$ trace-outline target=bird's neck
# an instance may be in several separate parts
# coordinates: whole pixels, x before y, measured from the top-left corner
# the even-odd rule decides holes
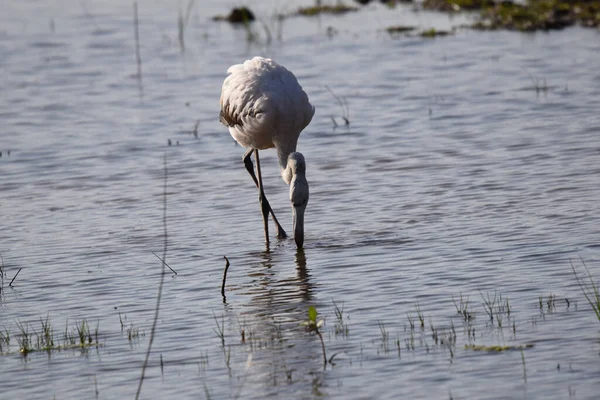
[[[283,179],[285,183],[289,185],[292,179],[294,172],[288,164],[288,160],[289,154],[296,150],[294,149],[278,149],[278,154],[280,170]]]

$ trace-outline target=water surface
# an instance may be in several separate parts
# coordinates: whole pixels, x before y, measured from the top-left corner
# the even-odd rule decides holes
[[[246,30],[211,21],[210,16],[229,12],[219,1],[194,7],[186,29],[184,53],[178,44],[177,7],[169,2],[139,2],[142,78],[137,80],[131,3],[65,1],[52,4],[10,1],[0,17],[0,152],[0,248],[6,272],[0,303],[0,330],[11,330],[10,354],[1,356],[2,396],[9,398],[91,398],[121,398],[134,397],[153,319],[161,263],[152,253],[163,253],[163,159],[167,165],[168,262],[179,274],[166,277],[155,342],[141,397],[148,398],[480,398],[595,398],[600,390],[599,326],[572,273],[568,260],[583,258],[594,275],[599,278],[600,196],[600,44],[597,31],[579,28],[536,34],[460,30],[445,38],[391,37],[383,30],[392,24],[447,29],[468,19],[376,5],[342,17],[292,18],[283,21],[280,41],[272,14],[292,11],[296,5],[261,2],[252,5],[273,33],[269,44],[260,25],[255,26],[256,40],[248,42]],[[266,252],[256,191],[241,162],[242,151],[218,121],[220,87],[229,66],[256,55],[270,56],[294,72],[318,111],[298,143],[307,160],[311,196],[307,211],[305,253],[297,253],[293,240],[275,240]],[[18,354],[18,321],[39,332],[39,319],[48,315],[60,340],[66,325],[85,319],[99,331],[100,349]],[[280,178],[274,151],[264,151],[261,160],[267,195],[285,229],[292,231],[287,187]],[[299,325],[312,304],[327,321],[323,331],[327,351],[335,363],[324,370],[319,339]],[[482,296],[509,298],[510,319],[489,321]],[[465,344],[515,346],[534,344],[522,353],[518,350],[494,353],[465,350]],[[468,295],[475,320],[465,324],[452,302]],[[334,301],[342,307],[349,334],[337,334]],[[225,303],[219,294],[225,254],[230,260]],[[343,110],[326,86],[348,103],[350,126],[343,126]],[[215,317],[224,321],[225,347],[216,333]],[[539,297],[555,296],[555,306],[539,308]],[[450,345],[434,341],[433,330],[446,339],[457,335]],[[127,327],[139,329],[139,337],[128,340]],[[420,330],[417,308],[424,314],[425,330]],[[19,268],[23,268],[12,287],[7,284]]]

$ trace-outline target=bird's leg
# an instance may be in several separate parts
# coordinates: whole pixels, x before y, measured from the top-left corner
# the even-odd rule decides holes
[[[251,158],[252,153],[256,150],[250,148],[243,156],[243,161],[248,172],[252,178],[255,184],[259,190],[259,196],[264,199],[260,203],[264,202],[274,221],[276,226],[277,232],[277,236],[280,240],[287,237],[286,231],[281,227],[268,201],[264,195],[264,190],[261,197],[260,192],[260,188],[262,184],[259,187],[259,181],[258,181],[254,172],[254,167]],[[257,165],[258,163],[258,156],[257,158]],[[258,151],[255,152],[258,154]]]
[[[257,168],[258,181],[259,197],[259,202],[261,206],[261,210],[263,218],[264,227],[266,244],[269,245],[268,222],[268,218],[270,207],[268,202],[264,193],[260,164],[258,150],[255,149],[254,152],[256,160]]]
[[[253,148],[249,148],[244,154],[242,158],[243,161],[247,170],[254,182],[258,189],[258,186],[259,188],[258,181],[254,172],[254,166],[251,159],[251,155],[253,154],[254,150]]]

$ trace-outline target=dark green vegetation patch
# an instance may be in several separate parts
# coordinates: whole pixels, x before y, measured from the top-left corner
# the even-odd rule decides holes
[[[352,11],[357,11],[358,8],[346,5],[342,3],[339,3],[335,5],[320,5],[309,7],[302,7],[298,9],[298,14],[305,16],[314,16],[322,14],[343,14]]]
[[[489,0],[425,0],[422,6],[426,9],[448,12],[471,11],[480,11],[477,22],[471,26],[476,29],[503,29],[523,31],[550,30],[561,29],[578,24],[587,27],[600,27],[600,0],[583,0],[579,1],[557,0],[529,0],[523,4],[518,4],[510,0],[496,2]]]
[[[228,16],[217,16],[213,17],[213,20],[218,21],[226,21],[232,23],[245,23],[250,22],[255,20],[254,14],[251,10],[246,7],[242,7],[233,9]]]

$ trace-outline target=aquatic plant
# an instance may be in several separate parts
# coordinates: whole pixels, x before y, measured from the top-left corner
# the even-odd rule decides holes
[[[521,356],[523,368],[523,378],[525,383],[527,383],[527,377],[526,368],[525,357],[523,348],[521,348]]]
[[[496,301],[496,292],[494,292],[494,296],[495,297],[491,298],[488,292],[487,294],[487,298],[483,296],[482,292],[480,290],[479,292],[484,302],[483,304],[485,312],[487,313],[489,317],[491,322],[493,323],[494,319],[494,309]]]
[[[159,315],[162,293],[166,271],[165,269],[168,243],[167,214],[167,196],[168,178],[167,157],[166,152],[163,159],[163,174],[162,197],[162,211],[163,239],[163,250],[162,257],[160,257],[161,263],[161,272],[153,320],[150,333],[150,337],[147,348],[139,382],[135,398],[138,399],[141,393],[141,391],[154,339]],[[131,331],[128,331],[128,337],[131,337]]]
[[[230,13],[226,16],[219,15],[212,18],[215,21],[225,21],[236,24],[242,23],[246,23],[251,22],[255,20],[255,16],[253,12],[249,8],[245,7],[240,7],[238,8],[233,8]]]
[[[596,0],[581,1],[559,0],[529,0],[523,4],[508,0],[497,2],[490,0],[425,0],[422,8],[446,12],[475,11],[480,13],[475,24],[470,26],[475,29],[486,29],[490,30],[503,29],[523,31],[552,30],[560,29],[577,24],[587,27],[595,27],[600,26],[600,1]]]
[[[392,36],[396,35],[413,31],[417,28],[413,26],[408,26],[398,25],[396,26],[391,26],[387,28],[386,27],[386,31]]]
[[[81,325],[77,324],[75,325],[76,329],[79,339],[80,344],[84,344],[89,339],[90,344],[92,341],[91,335],[90,333],[89,326],[86,321],[87,320],[82,320]]]
[[[541,78],[533,77],[529,72],[525,70],[527,73],[529,77],[532,82],[532,86],[531,90],[535,90],[538,95],[540,92],[544,93],[548,92],[550,88],[547,84],[546,78]]]
[[[418,302],[416,302],[415,305],[416,310],[418,318],[420,322],[421,331],[422,330],[424,330],[425,326],[424,314],[423,314],[421,310]]]
[[[127,335],[128,339],[130,342],[134,339],[135,339],[139,338],[140,334],[140,332],[139,327],[134,326],[133,323],[131,323],[127,330]]]
[[[333,301],[335,315],[336,319],[334,327],[335,331],[335,335],[341,335],[347,338],[349,331],[348,325],[344,321],[343,313],[344,311],[343,303],[341,307],[336,304],[335,300],[331,300]]]
[[[457,12],[463,10],[479,10],[487,6],[494,6],[494,0],[425,0],[423,3],[423,8],[430,10],[442,11],[449,12]]]
[[[354,11],[358,11],[358,8],[352,6],[348,6],[340,2],[335,5],[324,5],[318,4],[314,6],[308,7],[300,7],[297,12],[298,15],[307,16],[314,16],[322,14],[332,14],[336,15],[343,14]]]
[[[11,281],[10,280],[9,286],[12,287],[13,283],[21,271],[22,269],[23,268],[19,268],[19,269]]]
[[[324,320],[317,320],[317,309],[313,306],[308,307],[308,320],[301,323],[301,325],[306,326],[307,330],[314,332],[317,334],[321,342],[323,355],[324,368],[327,364],[326,352],[323,338],[321,333],[319,329],[324,324]]]
[[[45,320],[44,321],[41,317],[40,319],[42,330],[42,343],[47,346],[54,346],[53,333],[53,331],[51,325],[49,321],[49,314],[47,314],[47,316]]]
[[[10,345],[10,330],[6,327],[4,332],[0,331],[0,353],[1,355],[4,351],[4,346],[9,347]]]
[[[185,18],[183,14],[181,8],[179,8],[178,13],[178,37],[179,41],[180,49],[183,53],[185,50],[185,40],[184,42],[185,34],[185,30],[187,26],[193,5],[195,0],[189,0],[188,3],[185,16]]]
[[[521,350],[530,348],[534,347],[534,344],[526,344],[522,345],[507,345],[503,346],[499,345],[492,345],[488,346],[482,345],[466,345],[463,347],[467,350],[479,351],[494,352],[500,352],[516,350]]]
[[[16,335],[19,352],[24,357],[33,352],[45,351],[49,353],[53,351],[58,351],[70,349],[82,349],[100,346],[98,339],[98,326],[95,332],[95,341],[93,338],[87,320],[84,320],[80,323],[76,322],[75,326],[69,332],[68,321],[67,321],[62,344],[54,337],[54,330],[48,316],[45,318],[40,318],[40,329],[39,333],[27,322],[16,321],[15,323],[19,331]],[[9,329],[5,327],[4,332],[0,332],[0,354],[5,355],[10,354],[10,350],[11,334]]]
[[[560,3],[553,0],[549,1],[530,1],[524,5],[507,2],[503,4],[493,5],[485,8],[482,13],[480,20],[474,27],[480,29],[497,29],[501,28],[513,30],[526,31],[560,29],[575,24],[575,20],[569,16],[564,7],[565,3]]]
[[[389,334],[385,328],[385,326],[383,322],[382,321],[378,321],[378,325],[381,335],[381,340],[384,346],[387,341],[389,337]]]
[[[341,118],[344,120],[345,126],[349,127],[350,123],[350,116],[349,105],[346,97],[340,97],[334,93],[332,89],[327,85],[325,85],[326,90],[332,95],[341,108],[342,112]],[[335,120],[334,116],[331,116],[334,126],[334,130],[338,125]]]
[[[449,31],[437,30],[434,28],[433,28],[420,32],[419,36],[426,38],[432,38],[446,36],[453,34]]]
[[[580,278],[571,260],[570,262],[571,268],[574,274],[578,284],[586,299],[594,311],[598,320],[600,321],[600,292],[598,288],[598,284],[595,282],[593,277],[586,264],[582,258],[580,258],[586,273],[589,283],[585,283],[585,278]]]
[[[141,79],[142,75],[142,64],[140,50],[139,29],[138,6],[135,0],[133,4],[134,12],[134,17],[133,21],[134,27],[135,51],[137,71],[136,76],[137,79]]]
[[[236,316],[238,324],[238,329],[240,334],[241,342],[242,344],[246,343],[246,331],[247,329],[245,321],[241,322],[240,321]]]
[[[415,324],[414,326],[414,321],[409,313],[407,313],[407,317],[411,331],[414,330]]]
[[[239,26],[243,27],[246,33],[246,39],[248,43],[254,43],[259,42],[260,34],[255,29],[253,22],[257,20],[254,13],[246,7],[239,8],[235,8],[226,16],[218,15],[212,18],[215,21],[226,21]],[[272,42],[271,23],[267,24],[263,19],[257,19],[264,31],[264,44],[268,46]],[[275,20],[278,40],[281,40],[282,36],[282,24],[286,16],[282,14],[275,14],[271,19],[271,21]],[[197,136],[197,125],[194,131],[195,138]]]
[[[467,321],[473,318],[472,314],[469,310],[469,299],[468,295],[464,300],[461,292],[460,294],[459,301],[458,305],[454,298],[454,296],[452,296],[452,300],[456,309],[458,314],[461,314],[464,320]]]
[[[27,324],[24,325],[20,322],[15,322],[21,334],[17,337],[17,341],[19,345],[20,353],[26,355],[34,349],[31,346],[31,338],[29,332],[29,325]]]
[[[224,315],[221,315],[221,323],[219,323],[219,321],[214,313],[213,312],[213,316],[215,320],[217,328],[213,328],[213,330],[217,335],[220,339],[223,347],[225,346],[225,335],[224,331],[225,327],[224,319]]]
[[[223,256],[226,262],[226,264],[224,268],[223,277],[222,281],[221,292],[223,299],[224,303],[226,300],[225,291],[226,279],[228,270],[230,266],[230,263],[227,257],[225,256]]]

